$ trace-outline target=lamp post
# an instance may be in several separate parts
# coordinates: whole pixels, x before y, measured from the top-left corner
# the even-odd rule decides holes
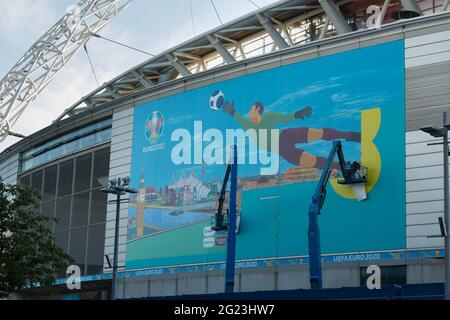
[[[130,181],[130,177],[123,177],[125,178],[120,178],[109,181],[109,186],[99,190],[104,193],[116,195],[116,200],[112,201],[116,203],[116,213],[115,226],[114,249],[113,271],[112,282],[112,288],[111,297],[113,301],[116,297],[117,283],[118,259],[118,244],[120,221],[120,212],[121,196],[129,194],[137,194],[138,191],[129,187]]]
[[[450,126],[447,121],[447,112],[444,112],[443,117],[443,128],[438,128],[431,126],[421,128],[422,131],[427,133],[436,138],[443,138],[443,143],[434,143],[428,145],[438,145],[443,144],[444,182],[444,226],[445,230],[441,231],[441,235],[444,239],[445,261],[445,299],[450,301],[450,246],[449,227],[450,223],[449,206],[449,145],[448,134]]]

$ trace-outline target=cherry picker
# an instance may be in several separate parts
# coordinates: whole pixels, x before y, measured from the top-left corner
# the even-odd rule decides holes
[[[309,207],[309,226],[308,231],[309,253],[310,279],[311,289],[322,289],[322,272],[321,257],[320,234],[318,220],[320,214],[326,198],[327,189],[327,185],[332,172],[332,166],[336,155],[338,156],[340,169],[342,173],[342,178],[337,180],[339,184],[346,185],[365,184],[367,181],[367,168],[363,168],[358,162],[346,162],[344,157],[342,145],[341,141],[333,141],[333,147],[328,158],[315,192],[312,198],[312,202]]]
[[[308,233],[309,249],[310,281],[312,289],[322,289],[322,276],[320,234],[319,230],[318,219],[326,197],[327,185],[331,175],[333,162],[337,154],[339,161],[339,166],[342,173],[342,178],[338,179],[338,183],[344,185],[365,184],[367,181],[367,168],[363,168],[358,162],[346,162],[344,157],[342,145],[341,141],[334,141],[333,146],[315,192],[313,196],[311,205],[309,207],[309,224]],[[237,167],[237,148],[233,147],[233,158],[227,166],[225,176],[219,196],[218,210],[214,217],[211,229],[217,232],[224,231],[228,231],[227,240],[227,251],[225,281],[225,293],[234,293],[234,287],[236,243],[237,197],[238,180],[237,176],[238,172]],[[224,204],[226,197],[227,186],[231,177],[230,200],[229,209],[225,215],[223,212]]]

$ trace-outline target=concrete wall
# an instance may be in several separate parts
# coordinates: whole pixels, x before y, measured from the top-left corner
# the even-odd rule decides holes
[[[121,298],[131,298],[168,296],[196,294],[209,294],[222,293],[224,290],[224,276],[223,272],[210,272],[206,274],[190,273],[167,276],[156,276],[149,278],[131,279],[124,281],[120,281],[118,293]],[[301,267],[267,268],[252,270],[238,270],[235,279],[235,292],[247,292],[297,289],[302,288],[306,289],[310,288],[309,279],[309,272],[305,265]],[[337,268],[334,266],[328,266],[324,268],[324,286],[328,288],[339,288],[345,286],[360,286],[360,267],[357,265],[345,268]]]
[[[168,276],[156,276],[124,280],[120,280],[118,294],[122,298],[130,298],[153,297],[198,294],[209,294],[222,293],[224,289],[224,272],[209,272],[201,274],[197,273],[176,274]],[[254,292],[258,291],[308,289],[310,288],[308,266],[295,266],[246,270],[237,270],[235,280],[235,292]],[[397,265],[406,266],[406,279],[408,284],[437,283],[444,281],[444,259],[428,259],[401,260],[393,262],[386,261],[378,263],[379,267]],[[323,265],[323,284],[325,288],[357,287],[365,285],[361,280],[361,268],[371,265],[367,263],[351,263],[347,264]]]

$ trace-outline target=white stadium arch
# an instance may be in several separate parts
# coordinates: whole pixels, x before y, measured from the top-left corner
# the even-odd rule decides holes
[[[71,59],[95,34],[101,30],[117,15],[131,4],[134,0],[82,0],[76,5],[71,7],[65,15],[33,45],[0,82],[0,142],[6,138],[20,117],[29,105],[49,83],[55,76]]]

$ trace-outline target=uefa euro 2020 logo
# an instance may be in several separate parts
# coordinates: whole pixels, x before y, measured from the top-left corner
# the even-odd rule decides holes
[[[159,140],[163,133],[165,124],[164,118],[162,113],[158,111],[154,111],[151,115],[150,114],[146,120],[145,129],[145,135],[148,141],[152,144],[154,144]]]

